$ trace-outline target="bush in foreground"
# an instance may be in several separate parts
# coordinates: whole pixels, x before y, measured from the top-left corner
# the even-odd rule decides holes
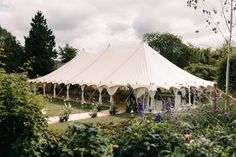
[[[102,137],[99,129],[92,126],[88,124],[82,124],[78,125],[72,125],[67,129],[61,142],[62,144],[62,148],[61,157],[108,157],[112,156],[113,146],[112,144],[109,144],[109,142],[106,138]]]
[[[26,76],[19,74],[7,74],[2,70],[0,73],[0,149],[0,154],[6,157],[8,156],[12,156],[16,157],[21,156],[40,156],[36,150],[41,148],[38,147],[41,140],[44,136],[45,129],[47,128],[47,122],[45,118],[41,113],[42,105],[42,99],[30,92],[29,87],[26,81]]]

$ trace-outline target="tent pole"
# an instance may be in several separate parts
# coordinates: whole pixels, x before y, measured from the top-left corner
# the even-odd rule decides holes
[[[68,84],[66,85],[67,91],[66,100],[69,100],[69,92],[70,84]]]
[[[81,88],[81,92],[82,90],[81,95],[81,104],[84,104],[85,102],[84,97],[84,93],[85,85],[82,85]]]
[[[110,95],[110,103],[114,103],[113,96],[114,95]]]
[[[195,108],[196,96],[196,94],[194,92],[193,99],[193,107]]]
[[[147,97],[146,108],[148,109],[152,107],[148,105],[150,104],[149,101],[150,103],[149,98],[150,100],[149,92],[147,92],[147,96],[146,99]]]
[[[98,88],[99,94],[99,101],[98,99],[100,105],[101,103],[102,105],[102,92],[103,88]]]
[[[178,89],[173,89],[174,93],[174,107],[176,110],[178,105],[177,104],[177,97]]]
[[[110,103],[112,103],[113,105],[114,101],[113,96],[115,94],[119,87],[117,86],[113,86],[115,87],[106,88],[108,93],[110,96]]]
[[[46,83],[43,83],[43,96],[46,96]]]
[[[56,84],[57,83],[53,84],[53,88],[54,86],[53,91],[53,98],[56,98]]]
[[[189,100],[189,105],[193,105],[191,103],[191,87],[189,87],[189,89],[187,90],[189,90],[188,94]]]
[[[177,89],[174,89],[175,100],[175,104],[174,105],[176,110],[181,107],[181,103],[182,105],[181,100],[181,95],[179,95],[179,91],[181,90]]]

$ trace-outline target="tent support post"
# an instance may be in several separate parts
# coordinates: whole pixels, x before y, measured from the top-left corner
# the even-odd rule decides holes
[[[54,86],[53,91],[53,98],[56,98],[56,84],[57,83],[53,84],[53,88]]]
[[[179,93],[179,89],[174,89],[175,100],[174,104],[176,111],[180,106],[181,108],[181,96],[177,93]]]
[[[102,92],[103,88],[98,88],[99,94],[99,101],[98,99],[100,105],[101,103],[102,105]]]
[[[85,103],[84,94],[85,85],[82,85],[81,88],[81,92],[82,90],[81,95],[81,104],[84,104]]]
[[[189,105],[193,105],[191,103],[191,87],[189,87],[189,89],[187,90],[189,90],[188,94],[189,100]]]
[[[178,89],[173,89],[174,93],[174,108],[177,109],[177,97]]]
[[[110,103],[113,104],[114,102],[113,95],[115,94],[119,87],[117,86],[113,86],[115,87],[106,88],[108,93],[110,96]]]
[[[99,92],[99,103],[102,104],[102,94],[103,93]]]
[[[46,83],[43,83],[43,96],[46,96]]]
[[[149,92],[148,90],[149,96],[151,99],[150,98],[151,103],[150,101],[150,106],[154,112],[158,110],[157,109],[155,105],[154,104],[154,100],[155,102],[154,98],[156,91],[150,90]]]
[[[150,105],[150,99],[149,92],[147,92],[147,95],[146,100],[147,98],[146,107],[148,109],[152,107],[148,105]]]
[[[113,96],[114,95],[110,95],[110,103],[114,103]]]
[[[67,84],[66,86],[67,92],[66,96],[66,100],[69,100],[69,92],[70,84]]]

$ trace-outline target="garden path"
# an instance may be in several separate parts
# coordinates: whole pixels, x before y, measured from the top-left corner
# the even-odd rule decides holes
[[[70,114],[68,121],[72,121],[86,119],[91,118],[90,114],[89,116],[90,112],[86,112],[84,113]],[[50,117],[47,119],[48,123],[48,124],[52,124],[60,122],[59,121],[59,116],[52,116],[54,117]],[[109,110],[104,110],[102,111],[101,111],[97,113],[97,117],[101,117],[110,115]]]

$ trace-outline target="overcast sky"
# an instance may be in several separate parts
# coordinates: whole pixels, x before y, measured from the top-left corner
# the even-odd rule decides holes
[[[30,23],[37,10],[42,11],[47,21],[48,25],[53,31],[56,38],[57,46],[64,45],[67,43],[80,50],[84,48],[89,51],[98,51],[104,48],[109,44],[118,47],[137,47],[141,40],[142,34],[149,32],[161,32],[159,33],[169,32],[182,37],[183,41],[187,43],[188,42],[196,46],[203,47],[211,47],[215,48],[220,46],[224,39],[218,34],[214,34],[206,25],[204,15],[186,6],[186,0],[0,0],[0,25],[13,33],[22,44],[24,44],[24,36],[27,36],[30,29]],[[199,33],[195,33],[196,29],[200,31]]]

